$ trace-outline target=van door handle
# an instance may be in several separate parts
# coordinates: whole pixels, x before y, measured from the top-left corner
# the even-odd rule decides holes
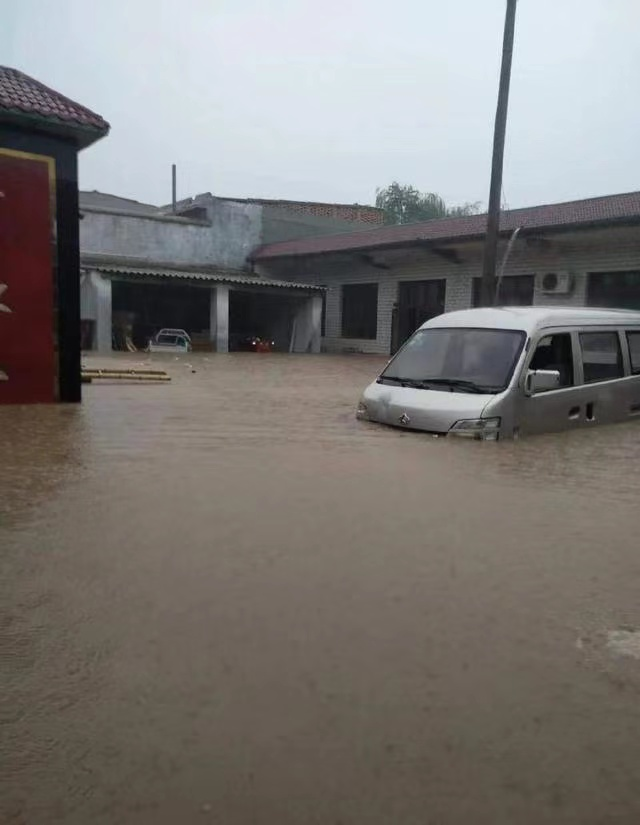
[[[580,414],[580,407],[578,406],[573,406],[569,411],[569,412],[568,416],[570,420],[575,420],[579,418]]]

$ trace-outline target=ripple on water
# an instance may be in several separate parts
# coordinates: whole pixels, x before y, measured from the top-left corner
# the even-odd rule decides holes
[[[628,822],[640,821],[640,753],[636,737],[637,692],[629,691],[640,624],[637,492],[640,476],[640,430],[625,425],[491,445],[443,439],[355,422],[357,396],[385,359],[189,356],[196,373],[177,360],[150,359],[173,372],[170,386],[91,385],[81,407],[0,408],[0,596],[8,709],[0,745],[0,759],[11,765],[10,787],[0,795],[0,820],[82,823],[198,821],[206,804],[226,823],[423,822],[426,813],[441,822],[597,822],[615,812]],[[118,361],[139,366],[140,356]]]

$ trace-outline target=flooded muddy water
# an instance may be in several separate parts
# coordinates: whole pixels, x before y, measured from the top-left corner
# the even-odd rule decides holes
[[[640,424],[494,444],[457,442],[355,422],[354,409],[360,392],[382,362],[372,357],[246,355],[161,358],[175,380],[164,386],[96,384],[86,387],[82,407],[0,408],[0,575],[2,678],[0,821],[7,823],[297,825],[510,825],[636,823],[640,821],[640,664],[635,630],[640,628]],[[144,359],[134,355],[116,360],[136,367]]]

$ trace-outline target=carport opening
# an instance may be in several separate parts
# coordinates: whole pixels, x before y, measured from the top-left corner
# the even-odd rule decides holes
[[[209,344],[210,290],[207,288],[183,284],[134,283],[122,281],[114,281],[112,285],[112,311],[114,348],[119,349],[126,349],[125,340],[129,336],[135,346],[141,349],[146,347],[149,339],[163,327],[184,329],[191,336],[195,349],[199,345],[206,348]]]
[[[273,293],[232,290],[229,297],[229,350],[234,351],[253,349],[251,341],[258,338],[269,343],[273,351],[288,352],[294,327],[294,317],[307,298]]]

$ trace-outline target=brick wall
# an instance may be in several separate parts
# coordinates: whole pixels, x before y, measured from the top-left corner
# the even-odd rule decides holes
[[[296,214],[300,214],[370,225],[382,225],[384,221],[384,215],[383,210],[371,206],[354,204],[334,204],[315,202],[304,202],[280,200],[258,199],[249,199],[249,203],[275,207]]]
[[[381,270],[363,261],[360,254],[274,260],[259,268],[264,274],[289,280],[321,284],[328,288],[326,306],[326,333],[322,348],[327,351],[357,351],[365,353],[386,354],[390,353],[392,312],[398,293],[398,282],[411,280],[446,279],[445,312],[466,309],[472,306],[472,279],[482,274],[482,245],[475,242],[456,247],[460,260],[459,264],[447,261],[426,249],[374,253],[374,260],[390,268]],[[585,305],[588,272],[640,269],[640,231],[636,228],[621,228],[552,236],[540,245],[531,246],[522,241],[515,245],[504,276],[531,274],[535,275],[534,305]],[[342,285],[346,283],[375,283],[379,284],[376,340],[354,340],[341,338],[341,321]],[[548,295],[542,291],[543,274],[564,270],[573,272],[575,284],[569,295]],[[504,251],[504,245],[500,244],[499,261]]]

